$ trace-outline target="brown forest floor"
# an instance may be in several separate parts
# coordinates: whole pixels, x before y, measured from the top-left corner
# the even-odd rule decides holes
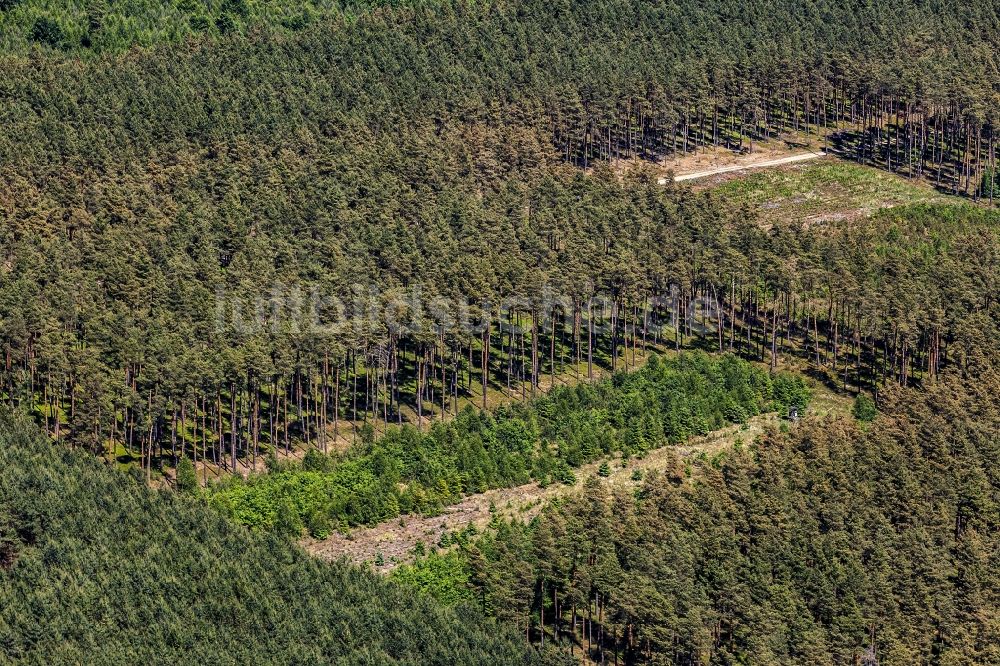
[[[655,171],[663,180],[670,174],[680,177],[721,169],[739,167],[752,168],[758,164],[786,158],[805,153],[819,153],[825,151],[826,143],[823,135],[798,133],[789,133],[763,141],[754,141],[752,153],[747,142],[742,151],[719,146],[700,146],[686,154],[679,153],[666,156],[656,162]],[[741,178],[747,172],[737,170],[706,179],[690,182],[698,189],[734,178]],[[632,158],[615,162],[612,167],[619,173],[648,164],[644,159]]]

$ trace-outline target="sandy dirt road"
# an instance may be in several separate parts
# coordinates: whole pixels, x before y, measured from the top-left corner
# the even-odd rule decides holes
[[[684,174],[674,175],[674,182],[682,182],[701,179],[723,174],[761,168],[774,167],[826,157],[828,153],[821,151],[810,151],[786,157],[756,162],[750,161],[743,163],[721,167],[714,169]],[[667,177],[659,178],[659,183],[664,186],[667,182]]]

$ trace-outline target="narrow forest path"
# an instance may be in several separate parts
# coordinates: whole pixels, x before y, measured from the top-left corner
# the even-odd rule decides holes
[[[800,162],[822,158],[829,154],[824,151],[810,151],[775,159],[769,159],[761,161],[749,160],[736,164],[719,167],[712,169],[683,174],[674,175],[673,182],[682,182],[701,179],[724,174],[754,169],[782,166]],[[667,177],[659,178],[659,184],[663,185],[667,184]]]
[[[382,554],[383,564],[377,570],[386,574],[400,564],[413,560],[412,550],[420,541],[427,547],[437,544],[445,532],[458,532],[472,524],[480,531],[492,520],[494,512],[503,518],[529,520],[538,514],[547,501],[580,488],[588,477],[596,476],[603,461],[610,464],[611,474],[602,481],[610,486],[635,487],[643,481],[634,477],[637,470],[642,478],[649,472],[669,469],[685,459],[701,455],[713,456],[738,442],[749,443],[770,427],[777,428],[780,423],[779,415],[771,413],[754,417],[745,425],[735,425],[706,434],[679,445],[662,447],[649,452],[642,459],[634,458],[624,465],[618,457],[595,462],[574,470],[578,481],[574,485],[554,484],[544,487],[532,483],[512,488],[496,489],[469,496],[435,516],[409,515],[368,528],[356,528],[347,535],[336,533],[323,540],[305,539],[303,544],[307,551],[316,556],[332,560],[344,557],[354,562],[373,564],[378,555]],[[828,415],[849,413],[851,399],[817,385],[808,418],[821,418]]]

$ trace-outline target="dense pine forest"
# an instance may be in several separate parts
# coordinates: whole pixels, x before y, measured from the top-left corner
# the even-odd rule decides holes
[[[997,362],[1000,357],[1000,214],[995,210],[1000,92],[1000,4],[992,0],[562,1],[525,0],[368,2],[233,0],[0,0],[0,663],[487,663],[944,665],[997,663]],[[933,190],[949,200],[815,220],[773,219],[766,208],[737,205],[713,190],[672,183],[666,161],[709,154],[749,155],[780,137]],[[529,483],[566,488],[530,522],[496,520],[484,534],[464,533],[387,581],[345,563],[320,563],[292,543],[414,514],[437,514],[467,495]],[[676,458],[629,493],[577,475],[582,465],[646,453],[766,412],[790,418],[761,437],[702,460]],[[805,410],[816,382],[855,401],[854,415],[820,420]]]
[[[432,664],[478,663],[521,664],[533,662],[533,654],[471,610],[448,611],[424,597],[415,597],[357,568],[320,563],[278,539],[254,537],[188,498],[145,488],[135,477],[95,463],[91,456],[50,446],[32,429],[4,417],[0,439],[0,664],[117,664],[162,663],[276,664],[385,663]]]
[[[483,536],[445,554],[434,554],[395,575],[403,584],[420,587],[447,601],[472,601],[517,629],[535,646],[549,645],[598,663],[711,664],[993,664],[1000,660],[996,618],[1000,595],[997,573],[998,475],[996,372],[992,369],[978,376],[975,385],[951,375],[924,392],[897,388],[885,393],[882,416],[866,430],[847,419],[811,423],[786,435],[775,432],[751,446],[734,450],[691,471],[680,462],[646,481],[636,494],[613,491],[592,479],[577,496],[549,508],[531,525],[498,523]]]
[[[446,4],[336,13],[292,29],[262,14],[243,30],[193,37],[144,38],[137,22],[115,41],[151,45],[129,50],[35,46],[3,56],[0,190],[4,238],[0,282],[3,393],[9,403],[31,409],[50,436],[157,469],[196,456],[216,469],[247,470],[261,454],[327,442],[343,420],[358,421],[423,421],[512,380],[531,386],[570,360],[617,367],[624,348],[654,336],[657,323],[691,321],[695,302],[711,302],[718,326],[751,347],[782,327],[823,339],[829,363],[843,362],[844,343],[868,347],[866,382],[936,372],[956,334],[937,313],[901,330],[891,310],[912,314],[898,302],[882,303],[884,284],[864,292],[869,260],[848,246],[841,257],[811,251],[822,235],[786,252],[813,265],[773,259],[801,230],[757,232],[742,211],[723,210],[709,198],[657,187],[652,175],[619,182],[600,159],[690,152],[716,143],[738,148],[782,131],[833,131],[856,157],[973,197],[993,196],[993,144],[995,9],[990,3],[945,7],[932,3],[781,3],[762,6],[721,2],[671,7],[631,3]],[[472,333],[426,306],[415,327],[394,327],[362,306],[331,327],[330,296],[345,300],[357,291],[377,291],[377,302],[466,302],[478,329]],[[28,1],[5,8],[4,30],[20,35],[40,8]],[[258,326],[220,326],[244,313],[264,310]],[[854,294],[840,288],[853,258],[860,272]],[[52,19],[75,25],[74,10],[51,7]],[[554,306],[541,301],[546,287],[561,297]],[[912,57],[933,45],[934,57]]]

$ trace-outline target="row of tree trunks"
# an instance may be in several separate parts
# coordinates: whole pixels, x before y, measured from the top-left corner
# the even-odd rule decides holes
[[[657,293],[613,297],[609,302],[577,299],[571,312],[545,318],[531,310],[507,312],[491,320],[480,335],[456,335],[441,331],[425,340],[389,337],[383,343],[337,355],[325,350],[308,364],[299,358],[290,374],[265,375],[251,370],[205,394],[192,389],[176,396],[146,377],[142,364],[131,364],[123,370],[123,401],[109,410],[92,411],[89,422],[76,412],[76,387],[71,376],[38,375],[29,360],[21,373],[7,372],[8,378],[20,375],[24,385],[7,384],[4,397],[15,404],[28,400],[33,387],[42,425],[53,439],[89,444],[106,457],[137,458],[148,472],[154,464],[172,466],[182,454],[236,474],[255,469],[266,453],[310,446],[329,451],[372,434],[380,428],[413,420],[418,426],[457,413],[463,401],[486,408],[491,390],[511,397],[536,395],[545,374],[554,386],[566,371],[566,358],[576,361],[571,377],[595,377],[595,366],[604,365],[615,371],[635,368],[648,344],[678,348],[690,346],[737,353],[777,368],[783,355],[798,354],[854,390],[871,389],[889,381],[904,384],[934,379],[948,360],[948,335],[938,327],[905,334],[896,327],[872,331],[864,324],[875,315],[833,293],[821,298],[779,290],[766,291],[733,278],[726,284],[701,283]]]
[[[611,108],[598,110],[586,103],[576,112],[554,107],[550,110],[555,140],[566,160],[587,167],[591,160],[654,159],[720,146],[735,150],[753,149],[753,141],[766,140],[784,132],[812,132],[825,130],[838,145],[830,147],[855,156],[856,160],[914,177],[931,175],[938,185],[955,193],[993,201],[997,190],[995,126],[954,104],[933,104],[886,94],[853,94],[841,84],[825,84],[802,90],[773,90],[757,106],[719,96],[705,100],[700,107],[659,110],[648,100],[626,99]]]

